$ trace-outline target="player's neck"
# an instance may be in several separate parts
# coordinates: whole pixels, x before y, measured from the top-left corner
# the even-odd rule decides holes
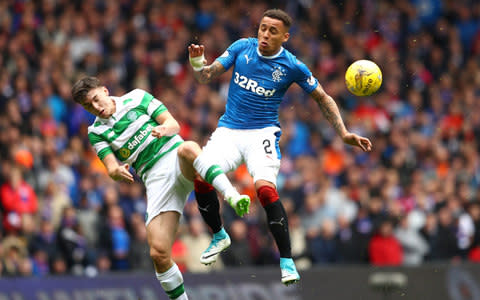
[[[114,115],[116,112],[116,101],[112,98],[110,98],[113,103],[113,106],[112,113],[110,117],[110,118],[114,118],[112,119],[116,120],[114,116]]]
[[[285,48],[281,47],[276,51],[272,54],[266,54],[262,53],[258,47],[257,46],[257,51],[258,55],[264,58],[265,58],[269,59],[274,58],[281,54],[281,53],[284,49]]]

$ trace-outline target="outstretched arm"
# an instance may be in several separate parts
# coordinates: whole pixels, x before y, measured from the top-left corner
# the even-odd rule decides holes
[[[346,128],[337,105],[335,101],[325,92],[320,84],[319,84],[311,94],[312,98],[316,101],[320,108],[324,116],[327,120],[334,128],[337,133],[342,139],[346,143],[351,145],[360,147],[364,151],[370,151],[372,147],[370,140],[353,133],[350,133]]]
[[[208,83],[214,79],[218,77],[226,71],[224,67],[217,61],[215,61],[211,64],[207,66],[206,64],[207,62],[204,56],[204,46],[202,45],[191,44],[188,48],[190,64],[191,64],[194,70],[194,76],[199,83]]]

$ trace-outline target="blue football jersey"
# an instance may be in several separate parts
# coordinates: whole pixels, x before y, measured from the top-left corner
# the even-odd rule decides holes
[[[262,56],[258,49],[258,40],[254,38],[245,38],[236,41],[217,59],[227,71],[234,64],[233,73],[229,88],[226,110],[219,121],[218,126],[236,129],[257,129],[272,126],[280,126],[278,118],[278,109],[284,95],[290,85],[295,81],[308,95],[318,86],[318,82],[306,65],[300,61],[291,53],[282,47],[278,54],[271,56]]]

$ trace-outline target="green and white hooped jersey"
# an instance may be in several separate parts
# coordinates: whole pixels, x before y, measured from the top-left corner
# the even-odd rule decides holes
[[[145,91],[140,89],[136,89],[120,97],[110,97],[116,102],[116,112],[108,119],[97,117],[94,123],[88,127],[88,137],[98,156],[102,160],[107,154],[112,153],[122,162],[130,164],[136,171],[140,177],[148,170],[164,155],[179,146],[184,140],[178,135],[167,137],[156,138],[151,135],[151,130],[159,124],[154,120],[158,115],[167,110],[163,103]]]

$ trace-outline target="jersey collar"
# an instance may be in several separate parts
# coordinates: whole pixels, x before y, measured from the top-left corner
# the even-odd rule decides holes
[[[258,46],[256,50],[258,55],[263,58],[268,59],[273,59],[277,57],[282,53],[284,49],[283,46],[282,46],[279,51],[275,54],[270,56],[265,56],[261,54],[261,51],[260,53]]]

